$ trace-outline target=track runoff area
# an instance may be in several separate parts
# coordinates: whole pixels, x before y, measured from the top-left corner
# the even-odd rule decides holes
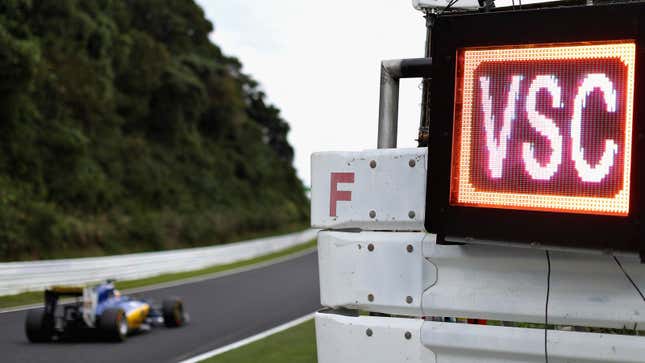
[[[193,362],[215,356],[287,329],[311,318],[311,314],[320,307],[317,252],[309,250],[265,263],[214,275],[139,289],[138,295],[158,301],[168,296],[181,297],[191,318],[187,326],[176,329],[157,329],[132,337],[122,344],[113,344],[100,341],[80,341],[43,344],[29,344],[24,335],[24,321],[27,310],[17,310],[0,314],[0,348],[3,352],[3,362],[46,362],[55,361],[78,362],[151,362]]]

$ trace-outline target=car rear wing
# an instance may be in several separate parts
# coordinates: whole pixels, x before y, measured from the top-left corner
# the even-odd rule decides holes
[[[45,293],[53,295],[60,297],[61,296],[67,296],[76,297],[83,296],[84,287],[80,286],[53,286],[45,290]]]
[[[44,301],[45,317],[48,319],[53,319],[54,314],[60,297],[73,297],[77,298],[83,296],[83,287],[79,286],[53,286],[45,290],[44,295]]]

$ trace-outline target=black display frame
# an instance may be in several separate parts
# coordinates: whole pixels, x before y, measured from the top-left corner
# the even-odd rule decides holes
[[[645,186],[643,179],[645,168],[645,124],[639,123],[639,115],[645,115],[645,99],[641,102],[640,85],[645,83],[645,2],[586,6],[557,6],[548,8],[510,9],[476,13],[458,13],[442,14],[436,18],[432,30],[432,71],[428,150],[429,154],[425,225],[428,232],[437,234],[437,243],[473,241],[494,241],[498,243],[525,244],[616,251],[639,252],[645,260],[644,224]],[[450,188],[455,86],[456,57],[459,49],[469,47],[504,46],[535,44],[611,41],[635,39],[636,51],[630,204],[630,211],[627,217],[455,206],[449,204]]]

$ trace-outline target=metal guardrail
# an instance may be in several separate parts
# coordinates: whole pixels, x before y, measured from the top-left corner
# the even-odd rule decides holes
[[[367,362],[374,363],[404,362],[419,363],[447,362],[456,363],[485,362],[544,362],[547,354],[549,362],[645,362],[645,336],[517,327],[547,322],[574,331],[578,326],[591,327],[593,332],[624,328],[641,331],[645,328],[645,303],[638,290],[645,291],[645,265],[634,255],[585,250],[556,249],[524,248],[477,244],[443,245],[436,243],[436,236],[423,232],[427,149],[390,149],[359,152],[337,152],[315,153],[312,158],[312,225],[326,229],[318,234],[321,303],[330,309],[316,314],[317,353],[319,363]],[[433,317],[488,319],[510,326],[492,326],[432,321]],[[337,173],[352,174],[351,182],[334,182],[332,175]],[[377,316],[357,316],[358,311],[367,311]]]
[[[144,253],[99,257],[19,262],[0,263],[0,296],[29,291],[36,291],[55,284],[80,284],[108,279],[129,280],[150,277],[162,274],[195,270],[215,265],[227,264],[268,254],[312,240],[316,237],[317,230],[306,230],[306,231],[273,237],[256,239],[217,246]]]
[[[425,363],[447,362],[454,363],[540,363],[545,362],[545,346],[549,353],[549,362],[556,363],[642,363],[645,352],[644,336],[634,336],[554,330],[549,330],[545,341],[545,330],[521,328],[438,322],[412,318],[379,317],[371,316],[350,316],[320,312],[315,315],[318,350],[318,362],[332,362],[336,363],[355,362],[387,363],[394,362]]]
[[[437,245],[434,235],[421,232],[362,232],[358,233],[321,231],[318,240],[318,248],[322,305],[330,307],[342,307],[373,312],[420,317],[429,316],[462,317],[543,324],[545,309],[545,296],[547,289],[547,261],[544,251],[530,248],[512,248],[478,245]],[[550,251],[549,324],[611,328],[645,329],[645,303],[611,255]],[[622,266],[637,285],[645,288],[645,265],[641,264],[637,256],[618,256]]]

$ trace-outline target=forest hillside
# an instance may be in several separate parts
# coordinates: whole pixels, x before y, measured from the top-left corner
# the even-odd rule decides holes
[[[294,151],[287,141],[289,127],[276,107],[268,103],[258,84],[242,72],[240,60],[224,55],[208,38],[215,26],[205,18],[203,10],[191,0],[1,0],[0,5],[0,261],[155,250],[220,243],[256,233],[269,232],[308,222],[309,201],[292,165]]]

